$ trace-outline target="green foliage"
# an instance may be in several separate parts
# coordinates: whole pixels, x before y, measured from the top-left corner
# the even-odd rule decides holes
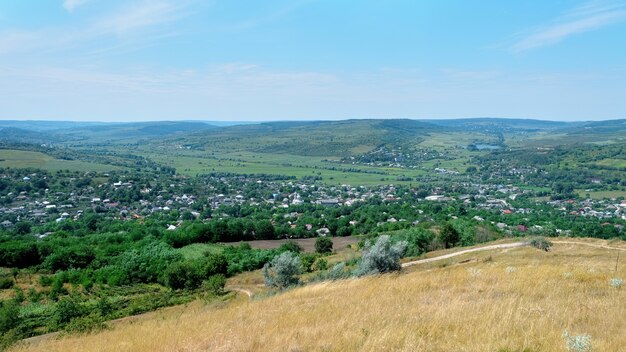
[[[299,280],[298,276],[301,272],[302,268],[300,258],[291,252],[284,252],[276,257],[270,262],[263,267],[263,274],[266,286],[280,289],[284,289],[298,284]]]
[[[323,271],[328,269],[328,261],[324,258],[318,258],[313,264],[311,268],[314,271]]]
[[[314,269],[312,267],[318,257],[319,256],[313,253],[307,253],[300,256],[302,267],[304,272],[310,272]]]
[[[18,286],[14,287],[14,298],[13,298],[16,302],[20,304],[24,302],[26,298],[23,289]]]
[[[460,240],[460,235],[458,231],[449,223],[445,223],[441,228],[440,239],[444,244],[445,248],[450,248],[456,245]]]
[[[303,249],[302,248],[297,242],[290,240],[289,240],[284,243],[280,245],[279,250],[280,252],[289,251],[295,253],[301,253]]]
[[[22,221],[15,224],[14,232],[18,235],[25,235],[30,233],[31,231],[31,227],[32,227],[31,223],[24,221]]]
[[[222,255],[210,255],[201,259],[177,262],[171,264],[166,270],[164,274],[164,281],[167,286],[173,289],[195,289],[201,286],[202,282],[216,275],[225,275],[227,272],[227,265],[226,258]]]
[[[331,238],[327,237],[318,237],[315,242],[315,251],[318,253],[322,254],[331,253],[333,248],[333,243]]]
[[[279,253],[277,250],[263,250],[253,249],[247,244],[241,244],[238,246],[229,246],[225,248],[223,254],[226,258],[228,263],[228,275],[233,275],[245,271],[250,271],[262,268],[264,264],[268,262]]]
[[[33,266],[41,263],[41,258],[36,243],[34,242],[22,240],[18,240],[14,241],[11,241],[0,243],[0,267],[9,267],[24,268]]]
[[[9,289],[13,287],[15,283],[13,279],[8,277],[0,277],[0,289]]]
[[[66,270],[72,268],[86,268],[95,258],[95,253],[93,249],[85,245],[78,245],[68,248],[58,248],[55,252],[48,256],[46,258],[43,264],[43,267],[54,272],[61,270]]]
[[[71,297],[66,297],[58,301],[56,305],[51,319],[49,324],[49,328],[53,330],[57,330],[66,326],[73,319],[82,316],[84,313],[84,309],[75,298]]]
[[[65,326],[64,329],[66,333],[73,334],[81,335],[98,332],[105,330],[110,329],[110,327],[102,316],[96,313],[93,313],[88,315],[79,317],[72,318]]]
[[[100,269],[95,273],[99,281],[108,283],[114,285],[121,285],[135,283],[150,283],[157,282],[169,265],[182,259],[182,255],[164,243],[160,242],[151,242],[146,245],[137,249],[132,249],[123,253],[115,260],[114,264]]]
[[[529,243],[532,247],[545,251],[549,251],[552,245],[552,243],[544,238],[542,237],[536,237],[531,239]]]
[[[393,271],[397,271],[401,270],[400,258],[404,255],[407,245],[405,241],[394,243],[391,241],[390,237],[386,235],[381,235],[373,245],[371,244],[366,245],[358,268],[356,272],[357,276],[385,273]]]
[[[220,295],[224,294],[224,289],[226,282],[226,277],[222,274],[218,274],[211,276],[202,283],[202,289],[212,294],[216,295]]]
[[[418,256],[428,251],[432,245],[435,239],[435,235],[430,231],[425,229],[419,228],[414,228],[393,236],[393,239],[397,241],[405,241],[407,244],[405,254],[407,256]]]
[[[17,327],[20,321],[19,316],[19,303],[13,300],[9,300],[5,301],[0,301],[0,334],[3,334],[16,327]]]

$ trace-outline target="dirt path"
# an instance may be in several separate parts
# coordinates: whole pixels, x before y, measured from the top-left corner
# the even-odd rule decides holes
[[[452,253],[431,258],[424,259],[403,263],[402,266],[403,268],[419,264],[431,262],[446,259],[465,254],[474,252],[490,250],[499,249],[503,249],[521,247],[529,245],[529,242],[517,242],[513,243],[508,243],[504,244],[492,245],[481,247],[464,250],[457,252]]]
[[[230,291],[235,291],[246,294],[249,298],[252,298],[254,294],[253,293],[252,291],[243,288],[233,287],[228,287],[230,288],[225,288]]]
[[[512,243],[493,245],[469,249],[456,252],[431,258],[424,259],[403,263],[401,267],[407,267],[415,265],[446,259],[465,254],[474,252],[498,249],[503,249],[521,247],[530,245],[529,242],[516,242]],[[554,244],[567,244],[587,246],[597,248],[613,250],[626,251],[626,248],[614,247],[604,245],[573,241],[550,241]]]
[[[402,264],[403,268],[415,265],[442,260],[458,256],[469,253],[500,249],[508,249],[529,246],[530,242],[515,242],[513,243],[509,243],[492,245],[464,250],[435,257],[423,259],[407,262]],[[614,247],[604,245],[573,241],[550,241],[554,244],[563,244],[580,245],[604,249],[626,251],[626,248]],[[156,314],[160,311],[170,309],[174,309],[180,306],[174,306],[172,307],[167,307],[160,310],[145,313],[137,315],[117,319],[107,322],[111,324],[118,324],[125,321],[141,319],[147,316]],[[21,341],[22,343],[35,344],[45,340],[59,336],[60,332],[55,332],[25,339]],[[247,295],[251,300],[254,295],[253,292],[247,289],[238,287],[226,287],[227,290],[239,292]]]
[[[598,248],[609,249],[613,250],[626,251],[626,248],[614,247],[609,246],[582,242],[572,241],[551,241],[552,243],[557,244],[566,244],[581,245]]]

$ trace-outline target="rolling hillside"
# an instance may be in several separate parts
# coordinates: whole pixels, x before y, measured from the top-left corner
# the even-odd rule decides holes
[[[583,244],[556,241],[551,252],[544,252],[528,247],[469,253],[456,257],[407,268],[400,274],[315,284],[291,290],[282,294],[249,300],[244,294],[227,303],[203,304],[199,302],[154,314],[134,321],[117,324],[111,330],[88,336],[71,337],[18,346],[13,351],[305,351],[510,351],[567,351],[563,334],[566,330],[570,335],[589,335],[594,351],[619,352],[626,343],[626,304],[626,290],[609,285],[610,278],[626,276],[626,265],[621,261],[616,265],[617,251],[624,255],[625,243],[618,241],[612,242],[584,240]]]

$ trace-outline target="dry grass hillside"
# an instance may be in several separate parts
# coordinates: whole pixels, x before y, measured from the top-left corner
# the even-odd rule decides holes
[[[626,278],[626,252],[602,248],[563,243],[558,243],[547,253],[529,247],[473,253],[445,260],[407,268],[404,273],[310,285],[267,298],[248,300],[245,294],[228,303],[206,305],[195,303],[183,308],[167,311],[133,323],[118,324],[111,330],[92,335],[71,337],[15,347],[15,351],[397,351],[567,351],[562,334],[565,329],[573,335],[590,334],[594,351],[624,351],[626,346],[626,285],[616,289],[608,283],[611,278]],[[610,246],[626,248],[625,242],[612,242]],[[622,257],[616,271],[616,258],[619,251]],[[607,244],[602,241],[587,241],[594,244]]]

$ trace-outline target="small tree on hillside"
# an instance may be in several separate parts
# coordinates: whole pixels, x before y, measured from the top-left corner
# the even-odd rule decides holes
[[[321,254],[328,253],[332,252],[333,248],[333,244],[332,240],[328,237],[319,237],[316,239],[315,246],[315,250],[316,252]]]
[[[460,237],[459,233],[451,224],[447,223],[442,227],[440,237],[442,241],[444,244],[445,248],[450,248],[452,247],[460,241]]]
[[[290,252],[284,252],[273,259],[262,268],[266,286],[281,289],[296,285],[300,282],[298,276],[302,271],[300,259],[297,255]]]
[[[394,244],[388,235],[383,235],[378,238],[375,244],[366,246],[364,250],[362,258],[356,273],[358,276],[382,273],[401,270],[400,260],[406,250],[407,242],[405,241],[398,242]]]

